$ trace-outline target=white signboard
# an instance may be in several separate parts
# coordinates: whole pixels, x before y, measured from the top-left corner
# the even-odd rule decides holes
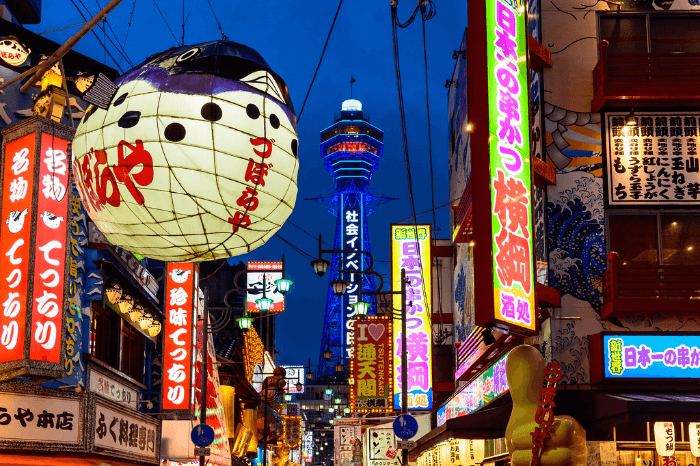
[[[97,402],[96,407],[96,415],[94,437],[94,446],[127,453],[132,456],[158,460],[158,453],[156,445],[156,436],[158,424],[157,420],[147,421],[123,411],[118,411]]]
[[[90,391],[119,402],[127,402],[132,408],[136,407],[136,400],[138,400],[138,393],[136,390],[129,388],[110,377],[109,377],[91,368],[89,385]]]
[[[79,444],[81,440],[82,425],[83,421],[80,411],[81,399],[64,398],[24,394],[16,394],[0,392],[0,440],[14,440],[68,444]]]
[[[285,379],[287,383],[285,390],[288,393],[304,393],[305,377],[305,368],[302,366],[282,366],[286,371]],[[296,385],[299,383],[303,384],[301,390],[297,390]]]
[[[397,466],[401,463],[398,455],[399,451],[396,445],[396,438],[393,432],[393,428],[380,428],[368,429],[369,433],[368,438],[368,446],[369,466]]]
[[[248,312],[260,312],[256,305],[256,300],[265,297],[272,300],[272,306],[270,312],[276,313],[284,310],[284,295],[278,291],[275,281],[283,278],[283,262],[248,262],[247,267],[247,290],[248,288],[246,303]],[[263,287],[266,289],[263,294]]]
[[[633,116],[637,124],[632,126],[626,125],[628,113],[607,113],[606,123],[608,200],[611,205],[700,205],[700,158],[698,154],[698,129],[700,121],[700,112],[671,113],[667,112],[649,112]]]

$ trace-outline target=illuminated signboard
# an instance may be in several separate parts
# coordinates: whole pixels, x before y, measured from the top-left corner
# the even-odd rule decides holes
[[[437,417],[437,426],[443,425],[448,420],[467,415],[486,405],[501,395],[507,392],[509,388],[506,377],[506,367],[505,369],[507,355],[505,355],[470,383],[438,410]]]
[[[343,208],[341,222],[341,248],[345,250],[359,251],[363,249],[365,231],[364,218],[364,204],[361,196],[354,193],[340,195]],[[352,359],[353,341],[353,323],[356,313],[352,305],[360,301],[361,281],[365,279],[362,275],[351,273],[342,273],[340,279],[350,284],[341,298],[343,317],[343,348],[344,353],[343,358]],[[353,253],[340,255],[341,266],[344,270],[353,271],[361,271],[365,269],[365,258],[363,254]],[[371,287],[364,287],[366,291]],[[365,300],[370,299],[366,296]]]
[[[354,358],[351,362],[351,373],[354,382],[351,386],[351,407],[354,412],[387,412],[393,410],[392,353],[391,349],[392,333],[392,324],[388,317],[368,317],[367,320],[355,320],[353,326],[355,338],[353,351]]]
[[[265,297],[272,300],[273,302],[270,312],[275,313],[284,311],[284,295],[278,291],[275,281],[283,278],[283,270],[284,266],[283,262],[248,262],[247,267],[247,286],[248,290],[254,290],[246,293],[247,308],[248,312],[260,312],[256,304],[256,300],[263,298],[263,285],[265,288]]]
[[[528,70],[526,56],[526,20],[523,7],[516,0],[486,0],[486,13],[490,150],[493,266],[494,318],[511,326],[532,330],[536,329],[536,311],[534,291],[535,282],[532,264],[534,251],[531,204],[531,167],[529,158],[528,87]]]
[[[412,225],[391,225],[392,269],[392,291],[401,291],[401,270],[405,269],[409,282],[406,286],[407,316],[407,333],[406,337],[408,358],[407,376],[408,380],[408,409],[432,409],[432,339],[430,302],[432,296],[431,283],[430,225],[421,224],[416,226]],[[395,317],[394,322],[394,365],[394,409],[401,409],[401,320]],[[394,309],[401,309],[401,294],[394,294]]]
[[[603,368],[604,376],[608,379],[667,379],[671,378],[688,379],[695,379],[700,378],[700,334],[691,335],[674,333],[669,335],[649,334],[633,334],[603,335]]]
[[[2,179],[0,199],[0,302],[2,306],[0,317],[0,375],[0,379],[31,375],[40,378],[60,378],[68,368],[65,363],[66,316],[69,300],[67,273],[72,262],[66,260],[69,240],[69,208],[70,190],[67,149],[73,133],[70,129],[41,118],[29,119],[19,130],[8,129],[4,133],[5,142],[0,167]]]
[[[286,371],[285,379],[287,384],[284,390],[288,393],[304,393],[305,379],[305,370],[304,366],[288,366],[284,365],[280,367],[283,367]],[[302,384],[301,390],[297,390],[296,385],[298,384]]]
[[[194,330],[197,324],[196,309],[197,296],[195,290],[197,279],[197,266],[193,263],[168,263],[165,296],[164,352],[163,357],[163,392],[162,401],[164,410],[189,410],[194,408],[193,401],[194,394],[193,387],[193,364],[196,353],[194,343]]]

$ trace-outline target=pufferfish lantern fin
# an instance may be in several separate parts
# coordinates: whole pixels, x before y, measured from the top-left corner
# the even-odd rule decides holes
[[[118,87],[108,78],[104,74],[100,73],[97,80],[93,84],[86,92],[83,97],[84,100],[103,109],[107,109],[117,91]]]
[[[242,79],[241,81],[265,93],[274,97],[278,100],[286,104],[286,102],[274,78],[269,73],[264,70],[260,70],[251,73]]]

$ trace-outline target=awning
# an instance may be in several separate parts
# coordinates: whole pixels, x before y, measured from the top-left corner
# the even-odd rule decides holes
[[[75,466],[133,466],[139,464],[143,465],[147,463],[134,463],[123,461],[119,461],[106,457],[102,457],[95,455],[67,454],[54,453],[48,454],[3,454],[0,454],[0,466],[64,466],[68,465]]]
[[[557,395],[555,401],[557,405],[554,411],[556,415],[567,414],[579,420],[585,429],[598,428],[606,428],[630,422],[700,422],[700,394],[696,393],[676,392],[643,392],[588,390],[562,390]]]
[[[464,416],[447,420],[445,424],[434,429],[417,441],[417,446],[409,451],[409,456],[413,460],[423,452],[445,441],[458,438],[465,439],[491,439],[504,437],[506,428],[512,409],[512,403],[509,395],[505,404],[495,407],[487,407]]]

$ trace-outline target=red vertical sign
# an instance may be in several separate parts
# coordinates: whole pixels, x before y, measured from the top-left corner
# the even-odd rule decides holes
[[[354,412],[387,412],[393,410],[393,390],[392,321],[387,317],[379,317],[371,316],[363,320],[354,320],[353,325],[354,336],[353,351],[354,357],[351,361],[351,371],[354,383],[351,387],[351,405]]]
[[[2,214],[0,228],[0,304],[2,310],[0,317],[0,362],[16,361],[24,358],[25,336],[25,325],[27,310],[27,290],[28,284],[29,250],[31,238],[32,208],[34,173],[35,134],[33,133],[6,144],[3,172],[2,197]]]
[[[64,278],[66,251],[69,177],[67,153],[68,142],[42,132],[41,149],[36,161],[40,164],[38,181],[39,185],[37,206],[36,241],[34,256],[34,270],[30,359],[59,363],[64,301]]]
[[[165,297],[164,351],[163,362],[163,384],[162,409],[181,410],[191,409],[193,373],[193,327],[196,323],[195,300],[196,294],[194,293],[196,268],[194,263],[168,263]]]

